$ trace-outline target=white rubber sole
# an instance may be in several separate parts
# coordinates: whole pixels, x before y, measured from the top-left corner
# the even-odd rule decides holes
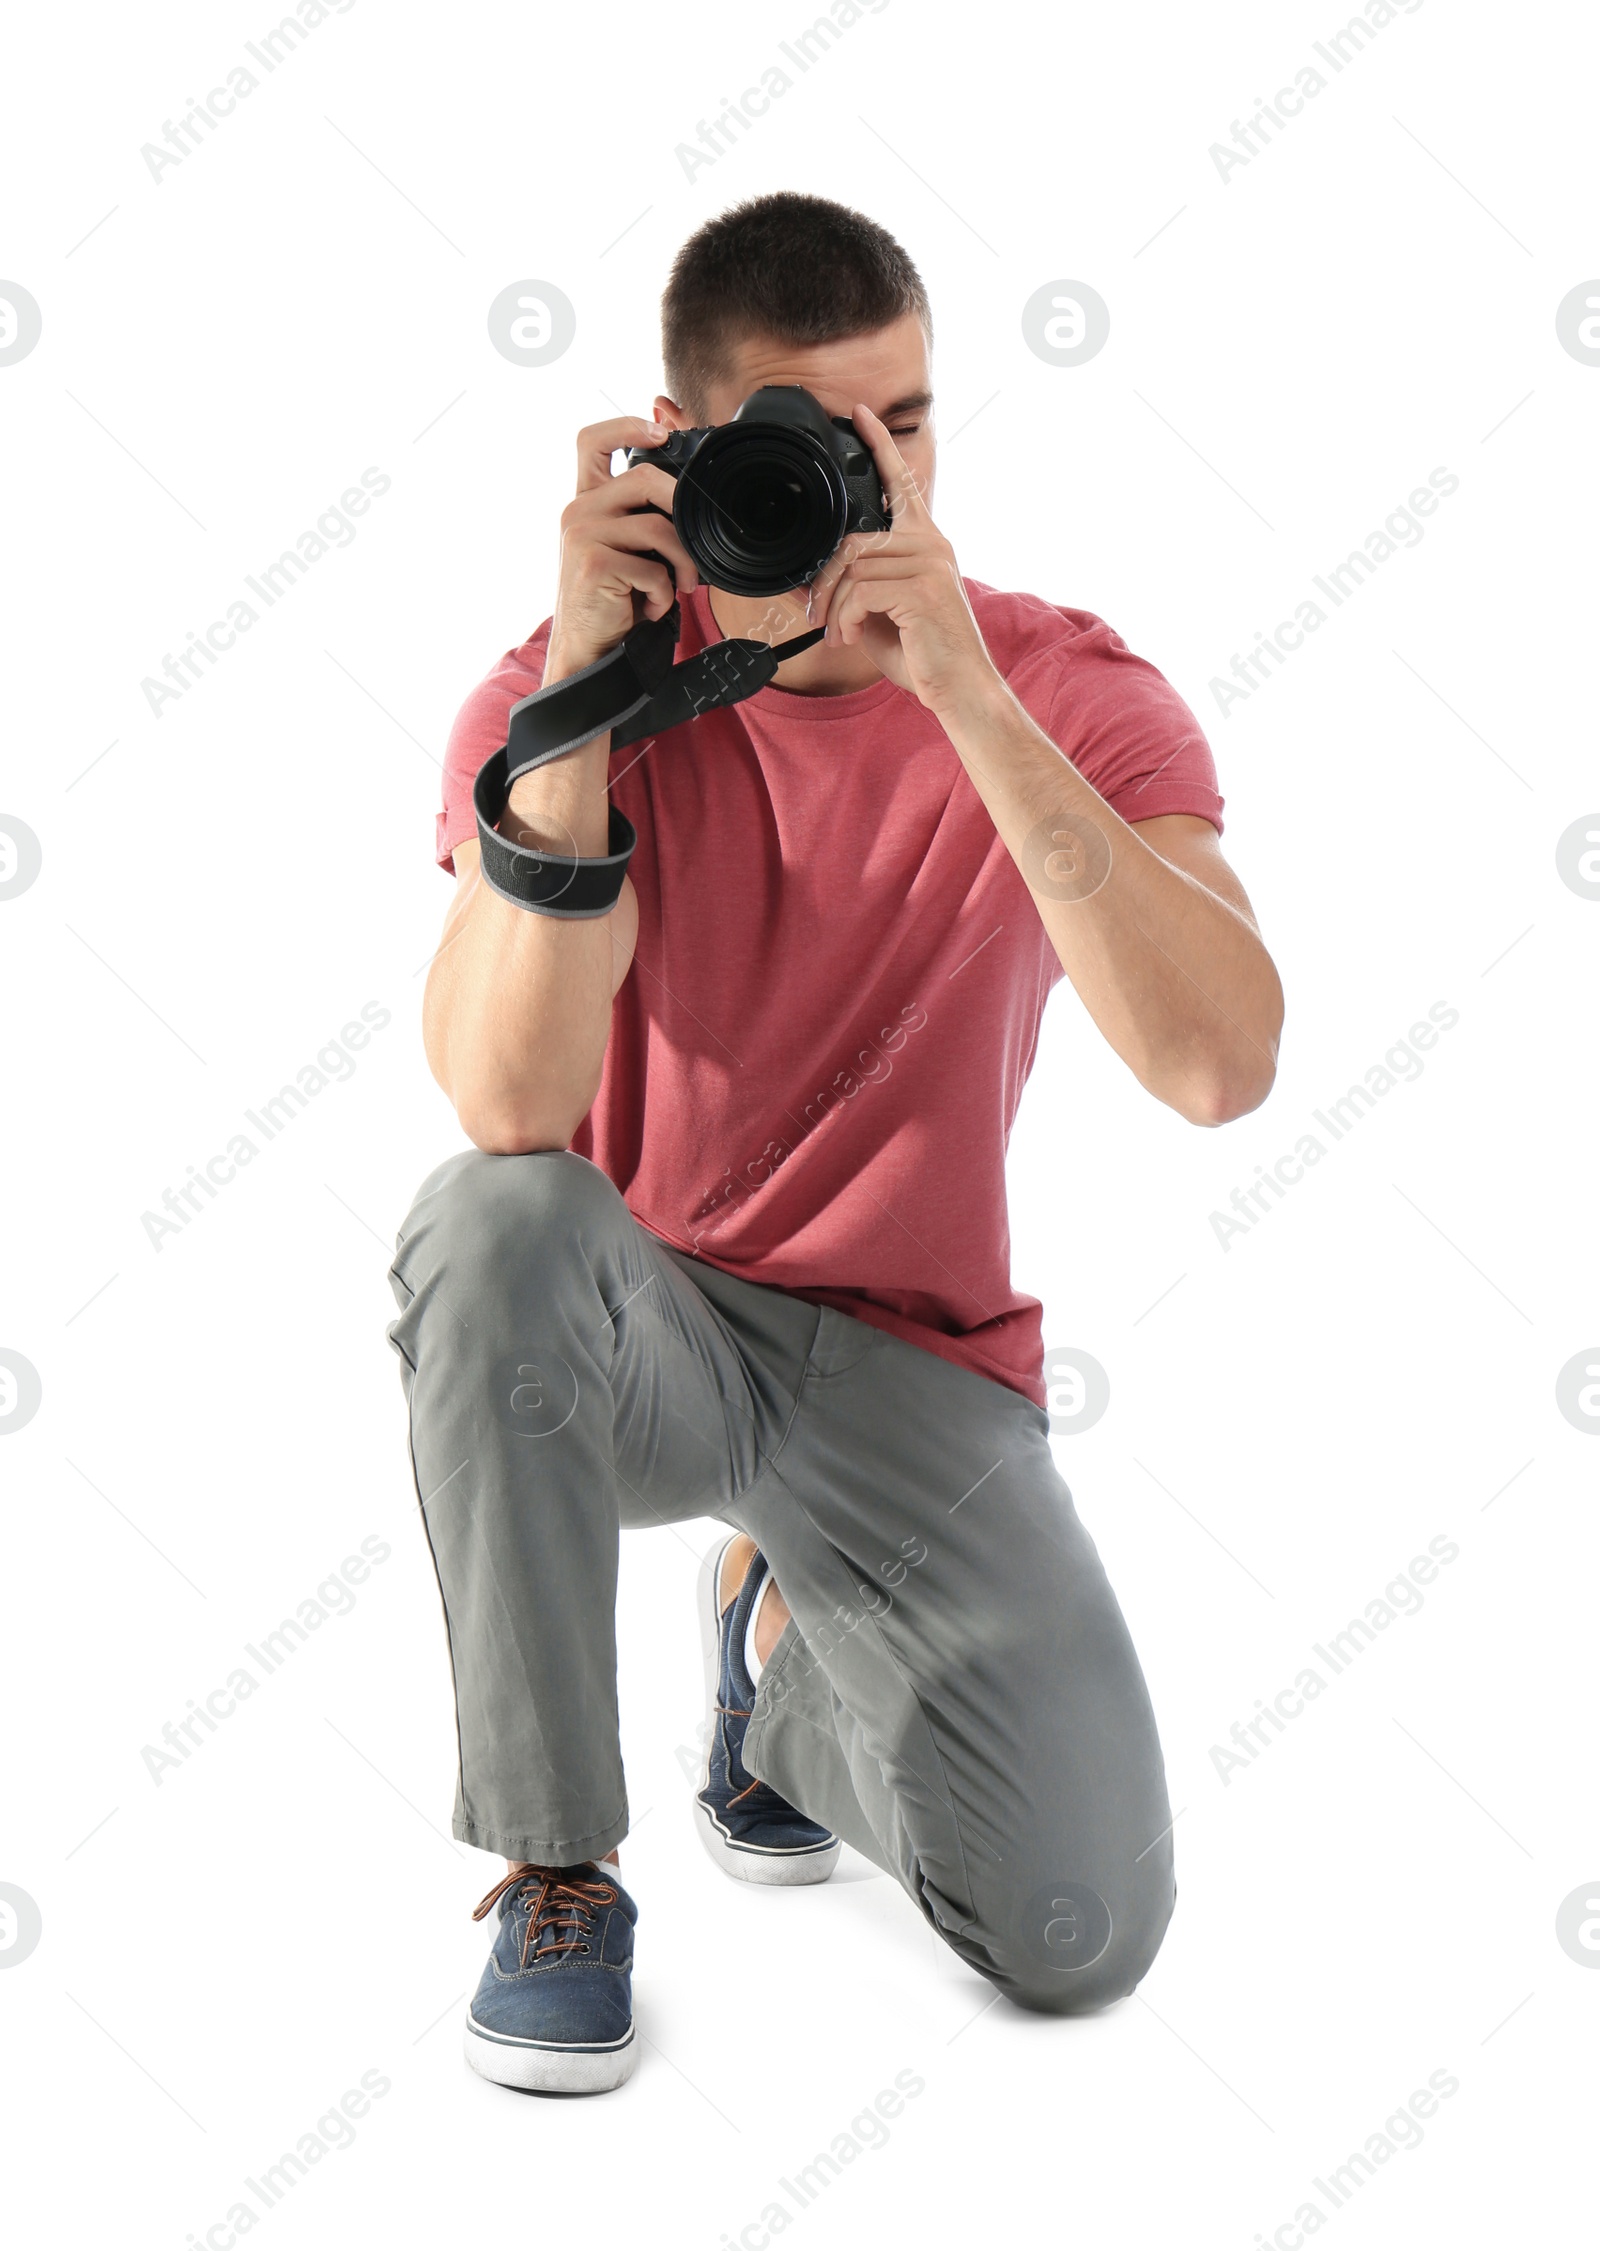
[[[601,2047],[556,2046],[511,2039],[480,2028],[469,2010],[464,2037],[465,2060],[476,2073],[498,2084],[523,2091],[576,2094],[609,2092],[630,2078],[637,2060],[637,2047],[631,2025],[624,2041]]]
[[[709,1854],[724,1873],[737,1880],[771,1886],[794,1887],[826,1882],[839,1861],[841,1846],[838,1839],[804,1852],[755,1848],[735,1843],[697,1796],[692,1801],[696,1828]],[[700,1575],[699,1600],[706,1709],[711,1714],[716,1700],[719,1675],[718,1654],[721,1622],[718,1598],[722,1559],[736,1534],[716,1542],[703,1561]],[[708,1785],[712,1735],[708,1734],[700,1787]]]

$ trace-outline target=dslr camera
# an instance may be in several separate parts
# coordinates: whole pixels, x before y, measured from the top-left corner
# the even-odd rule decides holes
[[[768,385],[753,392],[727,424],[673,432],[661,446],[628,448],[627,463],[653,463],[678,480],[671,521],[703,580],[734,595],[762,598],[810,583],[848,533],[886,530],[892,520],[873,459],[849,419],[827,416],[819,401],[801,385]]]

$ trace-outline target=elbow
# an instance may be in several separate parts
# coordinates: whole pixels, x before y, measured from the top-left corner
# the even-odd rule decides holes
[[[1248,1115],[1264,1103],[1275,1082],[1275,1063],[1263,1056],[1250,1062],[1214,1069],[1188,1080],[1171,1105],[1190,1123],[1204,1127],[1221,1127]]]
[[[1231,1124],[1260,1108],[1275,1085],[1278,1053],[1284,1014],[1281,988],[1273,972],[1273,993],[1253,1016],[1252,1030],[1233,1022],[1232,1037],[1225,1042],[1219,1039],[1190,1049],[1178,1077],[1178,1091],[1167,1099],[1188,1122],[1208,1128]]]
[[[463,1097],[455,1104],[458,1121],[472,1143],[484,1153],[495,1155],[518,1155],[567,1149],[588,1108],[574,1115],[558,1114],[529,1104],[488,1097]]]
[[[465,1115],[458,1113],[464,1131],[479,1150],[491,1155],[519,1155],[551,1150],[564,1150],[570,1145],[571,1133],[559,1134],[553,1129],[512,1117]]]

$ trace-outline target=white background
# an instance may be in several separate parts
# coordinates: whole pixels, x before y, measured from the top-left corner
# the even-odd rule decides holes
[[[1343,2244],[1570,2239],[1600,1978],[1556,1943],[1559,1904],[1600,1875],[1592,1780],[1596,1438],[1557,1412],[1557,1371],[1596,1342],[1592,1046],[1599,907],[1558,877],[1556,839],[1599,804],[1592,688],[1595,369],[1561,349],[1554,308],[1600,268],[1592,111],[1596,43],[1577,10],[1426,3],[1396,17],[1260,156],[1221,179],[1208,150],[1347,20],[1340,7],[934,8],[888,0],[692,181],[674,151],[813,19],[799,0],[670,13],[357,4],[329,20],[159,184],[139,156],[276,18],[227,4],[29,12],[8,31],[0,273],[40,302],[42,341],[0,376],[6,499],[3,813],[40,836],[43,874],[0,908],[10,1106],[0,1342],[39,1370],[44,1403],[3,1448],[5,1811],[0,1877],[38,1903],[43,1940],[1,1978],[6,2175],[33,2240],[224,2245],[228,2207],[368,2069],[390,2092],[259,2226],[282,2242],[763,2241],[762,2207],[902,2069],[924,2090],[791,2228],[810,2241],[1251,2245],[1273,2233],[1436,2070],[1459,2091],[1325,2223]],[[936,511],[970,576],[1102,613],[1190,700],[1217,748],[1228,836],[1290,996],[1279,1084],[1263,1111],[1199,1133],[1148,1100],[1060,989],[1011,1152],[1017,1280],[1044,1298],[1048,1341],[1092,1352],[1110,1374],[1110,1410],[1058,1453],[1128,1613],[1159,1713],[1177,1822],[1177,1918],[1139,1995],[1098,2020],[1035,2020],[999,2004],[860,1860],[816,1893],[751,1895],[718,1879],[691,1832],[685,1768],[701,1717],[691,1592],[703,1527],[627,1538],[621,1602],[642,2067],[610,2102],[530,2103],[467,2074],[457,2024],[486,1942],[466,1916],[498,1865],[448,1840],[454,1744],[439,1602],[414,1515],[384,1265],[413,1188],[462,1138],[419,1048],[421,978],[449,897],[431,856],[439,754],[463,696],[547,612],[574,428],[657,390],[656,302],[672,251],[713,210],[779,185],[833,193],[885,222],[917,258],[934,297],[942,458]],[[358,531],[157,718],[139,686],[371,465],[393,479]],[[338,1083],[158,1252],[140,1218],[370,1000],[393,1018]],[[158,1786],[141,1750],[370,1535],[393,1548],[359,1596]],[[1223,716],[1208,685],[1438,466],[1460,489],[1267,685]],[[1209,1218],[1439,1001],[1460,1021],[1321,1165],[1224,1250]],[[1440,1534],[1460,1555],[1316,1702],[1225,1783],[1211,1752]],[[573,348],[545,369],[511,366],[487,340],[490,299],[524,277],[555,282],[578,309]],[[1085,367],[1049,367],[1024,345],[1021,305],[1058,278],[1090,282],[1111,306],[1110,343]]]

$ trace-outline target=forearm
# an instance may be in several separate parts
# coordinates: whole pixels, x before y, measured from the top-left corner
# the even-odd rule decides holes
[[[482,883],[475,840],[457,849],[458,890],[426,991],[423,1028],[430,1066],[472,1140],[496,1153],[567,1147],[599,1091],[614,996],[631,961],[638,920],[638,900],[626,879],[615,905],[604,916],[571,919],[512,906]],[[676,483],[647,459],[614,478],[609,466],[616,451],[663,443],[668,424],[622,416],[579,432],[577,494],[561,516],[561,568],[542,684],[550,687],[614,648],[642,616],[660,620],[698,581],[671,521]],[[512,787],[499,832],[516,842],[583,859],[604,858],[608,849],[608,735],[519,777]]]
[[[594,1099],[603,1063],[618,972],[615,948],[623,901],[609,916],[569,920],[512,906],[482,881],[475,843],[457,850],[462,892],[430,974],[424,1007],[425,1042],[431,1067],[469,1135],[480,1147],[502,1153],[566,1146]],[[604,853],[607,828],[606,737],[522,778],[513,787],[500,831],[518,841],[590,858]]]
[[[1058,958],[1100,1030],[1149,1091],[1195,1123],[1223,1123],[1259,1105],[1272,1085],[1282,1015],[1282,986],[1248,911],[1165,859],[1092,788],[1039,728],[997,675],[943,722],[1003,841],[1023,874]]]

